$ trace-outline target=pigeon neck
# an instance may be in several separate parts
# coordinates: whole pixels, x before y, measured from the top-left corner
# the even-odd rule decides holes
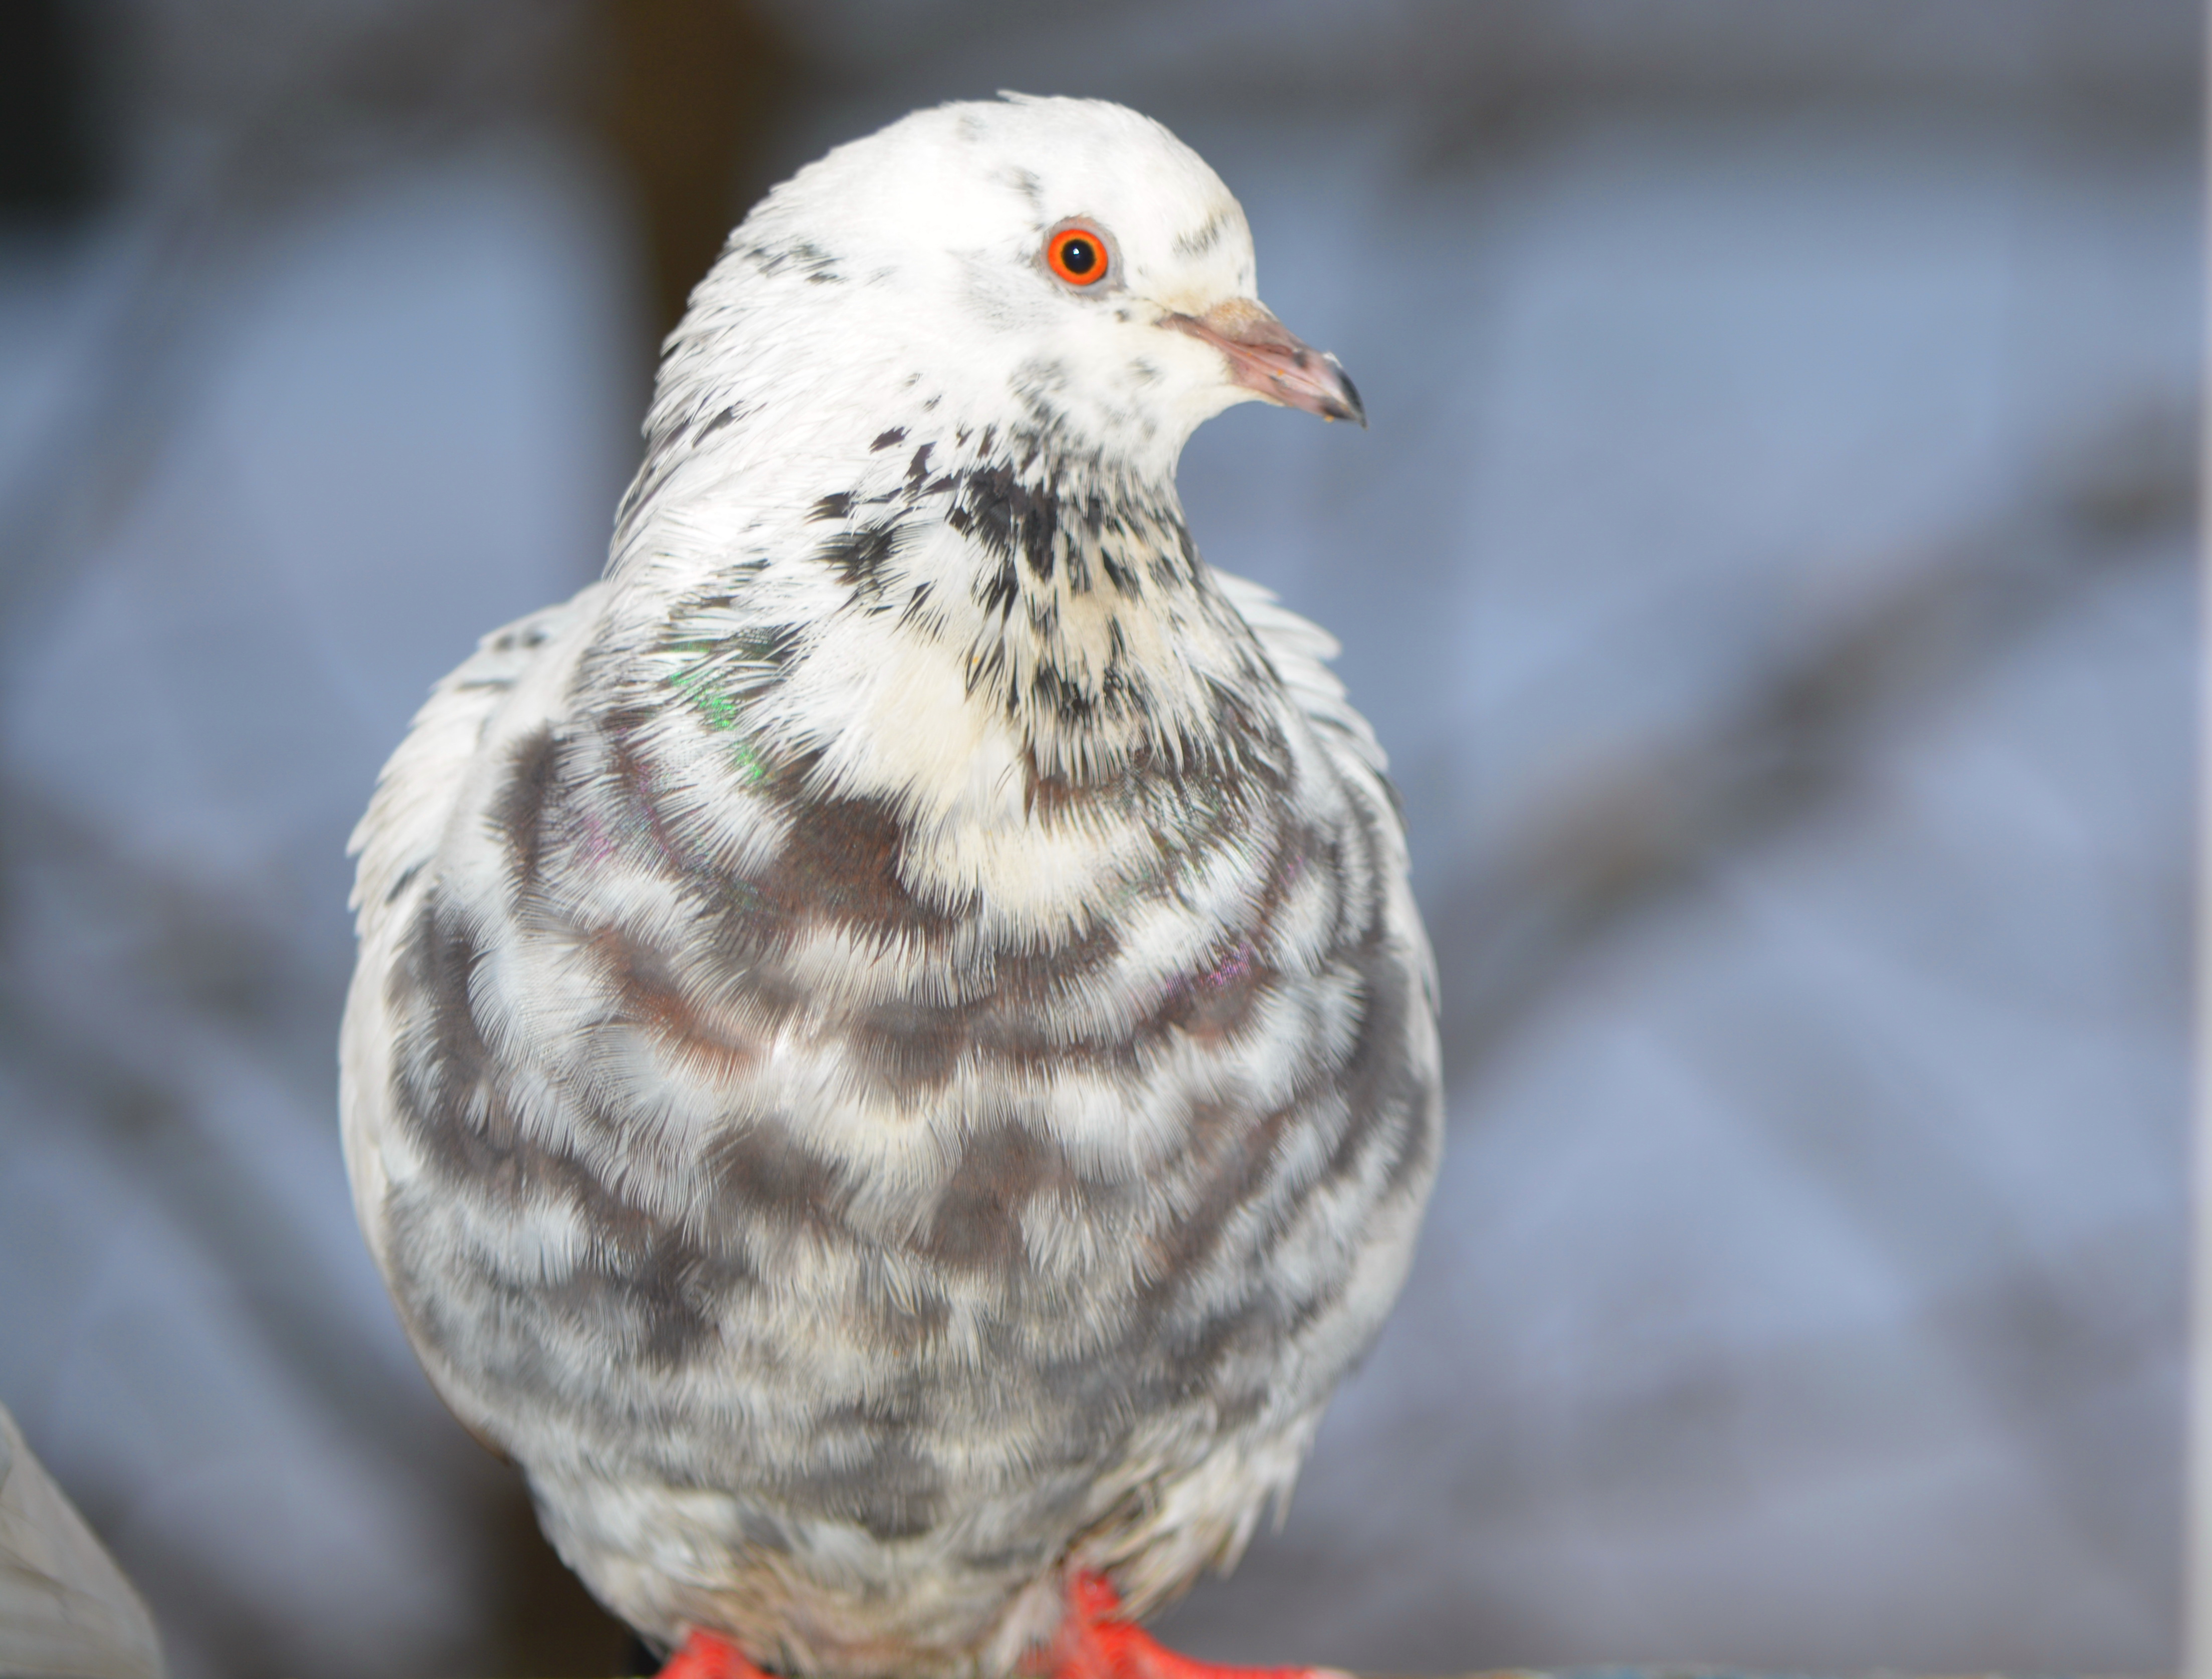
[[[1251,632],[1195,554],[1172,481],[1032,431],[913,423],[885,431],[860,450],[814,456],[805,490],[775,511],[715,490],[635,501],[617,548],[618,643],[645,654],[652,685],[626,696],[723,749],[742,734],[746,776],[804,761],[821,785],[879,798],[937,824],[1019,822],[1036,799],[1110,793],[1127,775],[1224,769],[1267,746],[1273,677]]]
[[[852,548],[882,556],[881,575],[855,577],[855,595],[899,605],[911,628],[955,656],[972,708],[1020,739],[1031,775],[1078,786],[1111,781],[1139,762],[1182,764],[1234,751],[1238,715],[1231,697],[1259,680],[1250,635],[1213,586],[1192,541],[1170,472],[1147,472],[1039,433],[957,428],[910,445],[896,494],[880,508],[853,508]]]

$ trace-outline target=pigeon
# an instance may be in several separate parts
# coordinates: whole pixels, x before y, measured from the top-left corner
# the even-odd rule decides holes
[[[665,344],[641,467],[619,508],[606,572],[573,599],[499,630],[435,689],[383,772],[356,836],[358,961],[342,1029],[343,1142],[361,1225],[431,1383],[469,1430],[521,1466],[546,1536],[593,1593],[687,1679],[757,1676],[1184,1679],[1221,1671],[1166,1650],[1136,1624],[1209,1568],[1231,1566],[1269,1507],[1280,1512],[1330,1393],[1370,1345],[1401,1283],[1441,1144],[1434,977],[1382,753],[1329,670],[1326,634],[1197,556],[1175,487],[1179,452],[1200,421],[1250,398],[1364,423],[1352,381],[1259,303],[1246,216],[1213,171],[1157,122],[1111,103],[1010,95],[922,111],[828,154],[768,194],[736,230]]]

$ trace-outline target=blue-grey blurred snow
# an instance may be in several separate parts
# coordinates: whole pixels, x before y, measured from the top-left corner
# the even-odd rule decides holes
[[[1375,423],[1364,434],[1248,407],[1200,434],[1182,485],[1207,557],[1269,583],[1345,641],[1340,668],[1395,759],[1443,971],[1454,1097],[1450,1151],[1407,1301],[1327,1424],[1287,1526],[1167,1624],[1202,1653],[1400,1670],[1670,1659],[1805,1669],[2158,1670],[2176,1659],[2194,595],[2188,508],[2202,278],[2190,6],[1885,3],[1881,31],[1808,3],[1795,36],[1765,8],[1122,6],[1052,21],[970,3],[783,8],[821,82],[783,140],[791,161],[917,103],[1006,86],[1116,94],[1152,108],[1210,159],[1248,206],[1269,302],[1358,379]],[[588,577],[634,452],[642,307],[625,205],[582,143],[525,121],[348,174],[179,257],[145,194],[81,231],[0,243],[0,517],[13,523],[0,698],[0,1399],[151,1599],[178,1676],[498,1671],[516,1587],[512,1483],[448,1422],[416,1372],[351,1224],[335,1141],[331,1037],[349,954],[342,841],[419,696],[483,631]],[[118,465],[54,456],[92,388],[151,441]],[[167,261],[198,288],[144,373],[115,347]],[[1520,79],[1456,100],[1512,47]],[[1643,843],[1653,812],[1690,837]]]

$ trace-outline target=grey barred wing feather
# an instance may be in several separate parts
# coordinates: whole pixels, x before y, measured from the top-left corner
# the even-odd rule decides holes
[[[1395,934],[1415,965],[1430,1014],[1437,1010],[1437,980],[1434,958],[1406,878],[1407,861],[1395,789],[1388,777],[1388,757],[1367,719],[1351,704],[1346,688],[1328,664],[1342,649],[1335,638],[1319,625],[1289,609],[1266,586],[1217,569],[1212,574],[1218,588],[1251,629],[1285,690],[1345,770],[1364,774],[1394,818],[1382,829],[1390,858],[1391,920]],[[1432,1036],[1422,1060],[1424,1076],[1433,1085],[1440,1077],[1440,1057]]]
[[[1346,688],[1329,665],[1342,648],[1335,638],[1319,625],[1285,606],[1271,589],[1247,579],[1215,570],[1213,581],[1252,630],[1285,690],[1345,771],[1364,776],[1394,818],[1384,825],[1385,842],[1391,858],[1395,930],[1418,963],[1431,1012],[1435,1006],[1436,979],[1433,958],[1404,877],[1407,861],[1396,791],[1389,779],[1387,756],[1367,719],[1351,704]]]
[[[607,587],[595,583],[563,603],[540,610],[483,636],[473,654],[437,684],[380,776],[369,805],[348,843],[357,861],[352,899],[361,951],[342,1025],[340,1096],[343,1143],[360,1222],[380,1267],[385,1263],[384,1207],[388,1183],[380,1143],[388,1114],[394,1027],[386,987],[400,937],[413,920],[487,734],[517,699],[546,704],[547,676],[555,666],[565,666],[601,614]]]
[[[483,637],[473,654],[438,683],[411,722],[409,733],[380,773],[371,802],[349,840],[348,854],[359,859],[352,899],[358,937],[372,938],[433,860],[459,794],[463,778],[488,729],[519,683],[546,660],[549,648],[566,645],[568,631],[596,622],[606,587],[595,583],[566,601],[533,612]]]

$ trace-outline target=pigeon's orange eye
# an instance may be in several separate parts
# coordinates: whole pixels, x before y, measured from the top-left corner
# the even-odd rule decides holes
[[[1045,252],[1048,266],[1060,279],[1076,287],[1088,287],[1104,278],[1110,265],[1104,239],[1090,228],[1076,225],[1056,229],[1048,239]]]

